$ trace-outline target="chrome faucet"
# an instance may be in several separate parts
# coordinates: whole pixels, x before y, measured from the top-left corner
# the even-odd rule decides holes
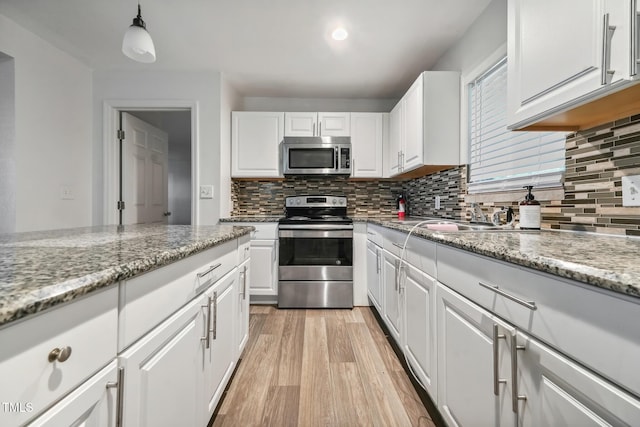
[[[488,222],[488,218],[478,204],[474,202],[470,204],[471,210],[471,222]]]
[[[501,226],[500,214],[506,213],[506,226],[511,227],[513,226],[515,219],[514,210],[510,207],[502,207],[502,208],[493,212],[492,217],[492,223],[496,226]]]

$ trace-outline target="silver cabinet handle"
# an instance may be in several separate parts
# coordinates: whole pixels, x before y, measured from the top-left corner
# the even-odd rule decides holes
[[[201,341],[205,341],[205,345],[207,349],[210,348],[210,324],[211,320],[210,315],[212,301],[212,297],[208,297],[208,301],[206,305],[202,305],[201,308],[205,308],[207,309],[206,313],[205,324],[205,337],[201,337]]]
[[[401,249],[405,248],[404,247],[403,245],[396,242],[392,242],[393,245]]]
[[[312,136],[316,136],[316,124],[315,122],[313,123]]]
[[[615,71],[609,69],[610,64],[611,39],[616,27],[614,26],[609,26],[609,14],[605,13],[603,19],[602,60],[601,81],[601,85],[606,85],[608,82],[608,77],[613,75]]]
[[[247,273],[247,268],[245,265],[243,273],[243,291],[242,296],[243,294],[243,300],[247,299],[246,298],[246,291]]]
[[[518,358],[517,351],[525,350],[525,346],[517,346],[517,334],[514,332],[511,336],[511,359],[512,381],[512,408],[513,412],[517,415],[519,411],[519,401],[521,400],[525,401],[527,399],[525,395],[520,395],[518,391]]]
[[[499,334],[499,327],[497,324],[493,324],[493,343],[492,341],[493,349],[493,369],[494,391],[494,395],[499,396],[499,384],[504,384],[508,380],[499,378],[499,339],[506,339],[506,335],[502,334]]]
[[[375,236],[377,234],[369,231],[368,231],[367,230],[367,234]]]
[[[216,340],[217,336],[217,290],[213,295],[213,327],[211,331],[213,334],[213,340]]]
[[[394,262],[395,266],[395,279],[394,288],[397,292],[398,291],[399,285],[399,260],[395,260]]]
[[[323,122],[319,121],[318,128],[318,136],[322,136],[322,123]]]
[[[520,298],[514,296],[508,293],[496,286],[489,285],[481,282],[478,282],[479,285],[496,293],[508,299],[526,307],[531,310],[537,310],[536,302],[531,301],[526,301]]]
[[[380,256],[379,251],[376,247],[376,271],[379,275],[380,269]]]
[[[119,367],[117,377],[117,382],[107,382],[106,388],[117,388],[116,407],[116,418],[115,427],[122,427],[124,398],[124,367]]]
[[[221,266],[223,264],[219,263],[209,267],[206,271],[201,273],[197,273],[197,277],[200,278],[204,276],[205,276]]]
[[[66,346],[61,348],[53,348],[48,355],[48,361],[52,363],[55,361],[62,363],[69,359],[72,352],[72,348],[70,346]]]

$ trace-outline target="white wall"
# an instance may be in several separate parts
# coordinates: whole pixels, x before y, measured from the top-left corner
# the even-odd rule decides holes
[[[507,0],[493,0],[457,43],[445,52],[431,70],[446,71],[460,71],[464,74],[474,68],[507,41]]]
[[[394,107],[398,100],[396,99],[353,99],[331,98],[288,98],[266,97],[244,97],[241,110],[248,111],[268,111],[301,112],[309,111],[328,112],[389,112]]]
[[[0,233],[9,233],[15,231],[15,152],[15,82],[14,61],[11,57],[4,55],[0,51]]]
[[[0,14],[0,51],[14,58],[15,72],[15,231],[22,231],[91,225],[91,209],[92,103],[91,70],[79,61],[26,30],[4,16]],[[72,191],[73,200],[61,200],[61,189],[65,185]]]
[[[229,217],[233,208],[231,198],[231,126],[232,128],[231,115],[232,111],[241,109],[242,101],[239,94],[226,80],[222,74],[221,81],[221,97],[220,120],[221,133],[220,158],[220,189],[219,193],[220,203],[220,217]]]
[[[196,150],[198,159],[196,167],[198,179],[192,185],[213,185],[215,198],[196,200],[197,212],[197,224],[216,224],[219,218],[220,208],[220,134],[220,72],[214,71],[95,70],[93,84],[94,101],[93,110],[94,130],[93,141],[95,154],[93,158],[94,175],[93,186],[96,196],[93,200],[94,212],[94,222],[103,223],[104,204],[103,199],[103,101],[139,101],[144,107],[144,100],[160,102],[165,105],[171,105],[172,101],[177,102],[197,102],[197,110],[192,112],[196,117],[198,125],[196,132],[192,137],[197,141]]]

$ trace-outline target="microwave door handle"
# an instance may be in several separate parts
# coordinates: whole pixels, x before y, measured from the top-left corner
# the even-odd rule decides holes
[[[335,155],[335,170],[337,171],[339,167],[339,147],[334,147]]]

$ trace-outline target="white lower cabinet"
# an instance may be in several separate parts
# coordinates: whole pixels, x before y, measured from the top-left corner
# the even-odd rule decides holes
[[[116,391],[117,373],[117,362],[114,360],[106,367],[93,376],[54,406],[42,415],[28,425],[34,427],[84,426],[101,427],[116,427],[116,413],[117,395]]]
[[[401,299],[399,283],[397,274],[398,268],[399,258],[384,249],[382,259],[382,288],[384,295],[382,300],[383,308],[382,316],[393,338],[400,344],[401,316]]]
[[[458,294],[439,284],[437,291],[437,319],[438,373],[437,406],[448,425],[478,427],[515,426],[515,415],[512,410],[509,371],[510,361],[508,348],[510,341],[505,338],[514,333],[514,329]]]
[[[145,427],[188,425],[196,426],[205,425],[207,421],[198,409],[203,399],[203,367],[209,350],[206,346],[205,338],[207,334],[206,298],[199,297],[185,306],[119,356],[120,367],[124,368],[124,384],[123,425]]]
[[[404,299],[404,319],[402,331],[403,335],[403,351],[414,372],[427,391],[436,402],[437,392],[436,388],[437,380],[437,365],[436,342],[435,295],[436,283],[435,279],[410,265],[403,265],[401,277]]]
[[[236,355],[236,359],[240,357],[248,341],[249,335],[249,312],[250,308],[249,301],[249,285],[251,278],[250,260],[247,260],[239,266],[238,271],[239,279],[237,285],[237,305],[236,312],[237,318],[236,323],[237,327],[236,336],[236,347],[237,351]]]
[[[251,276],[251,280],[247,282],[248,288],[248,292],[247,296],[260,296],[257,298],[264,298],[269,299],[269,296],[274,296],[272,302],[276,302],[278,290],[277,286],[278,282],[278,223],[242,223],[232,223],[235,225],[252,226],[256,229],[251,233],[250,248],[250,257],[251,259],[250,268],[252,272]]]
[[[236,295],[238,282],[238,275],[236,269],[219,281],[205,293],[208,309],[209,348],[205,348],[204,373],[204,384],[206,408],[204,426],[212,415],[221,397],[227,382],[230,378],[235,365],[236,347],[234,329],[235,308],[237,299]]]

